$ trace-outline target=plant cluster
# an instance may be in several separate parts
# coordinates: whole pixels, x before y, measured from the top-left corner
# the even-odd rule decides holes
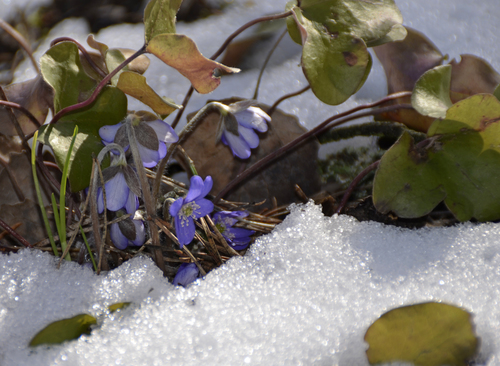
[[[305,145],[316,135],[323,144],[359,135],[391,137],[398,140],[376,161],[364,162],[335,209],[340,214],[358,183],[373,170],[373,203],[377,210],[404,218],[425,216],[442,201],[458,220],[500,220],[500,191],[495,187],[500,166],[500,101],[500,75],[483,60],[471,55],[463,55],[461,61],[442,65],[446,58],[424,35],[402,25],[402,17],[393,0],[368,1],[350,0],[291,0],[283,13],[259,18],[244,25],[228,38],[211,58],[204,57],[190,38],[176,32],[175,21],[182,0],[151,0],[144,11],[145,43],[138,51],[110,48],[90,35],[87,42],[93,53],[74,40],[65,37],[53,40],[51,48],[41,57],[39,75],[34,79],[0,89],[1,119],[10,122],[9,136],[19,136],[22,148],[27,150],[38,202],[53,254],[72,261],[72,246],[78,234],[84,240],[88,257],[96,271],[106,270],[140,252],[149,252],[159,267],[179,285],[185,286],[248,247],[254,235],[271,231],[287,209],[276,206],[259,214],[245,209],[252,205],[224,199],[228,194],[263,170]],[[221,83],[221,78],[240,71],[215,61],[238,34],[255,24],[286,18],[287,32],[294,41],[302,46],[301,66],[309,84],[307,88],[281,98],[270,107],[257,103],[258,86],[253,100],[211,101],[197,112],[180,131],[176,127],[193,92],[210,93]],[[390,94],[381,100],[332,116],[315,127],[271,148],[256,159],[266,137],[286,129],[278,121],[280,101],[310,89],[319,100],[330,105],[340,105],[359,90],[368,76],[372,63],[371,46],[386,70]],[[158,95],[148,84],[144,73],[150,64],[145,54],[153,55],[189,79],[192,85],[181,105]],[[198,174],[200,163],[188,147],[190,143],[207,156],[203,146],[222,149],[236,161],[253,163],[228,179],[219,173]],[[166,168],[175,159],[181,163],[191,177],[189,187],[166,175]],[[128,111],[126,94],[149,106],[150,111]],[[375,115],[381,122],[334,128],[352,120]],[[1,226],[26,247],[35,246],[1,219]],[[43,146],[51,147],[56,164],[44,159]],[[316,165],[317,155],[308,160],[301,154],[304,165]],[[57,168],[61,173],[58,180],[48,167]],[[166,117],[178,111],[172,123],[165,122]],[[46,211],[48,193],[53,218]],[[43,124],[50,109],[54,115],[47,124]],[[297,186],[298,195],[307,200],[308,196]],[[5,250],[17,250],[16,246],[4,245]],[[173,273],[166,260],[175,264]],[[207,122],[215,114],[216,124]],[[55,224],[58,236],[51,235]],[[92,241],[88,241],[85,233],[91,233]],[[27,142],[33,136],[32,150]],[[282,191],[286,185],[275,182]],[[475,350],[476,342],[468,348]]]

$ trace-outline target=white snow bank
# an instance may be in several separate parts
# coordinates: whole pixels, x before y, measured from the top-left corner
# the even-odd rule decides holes
[[[500,251],[500,226],[495,224],[464,224],[456,227],[411,230],[388,227],[375,223],[361,223],[345,216],[325,218],[317,205],[293,206],[291,215],[270,234],[257,240],[245,257],[235,258],[186,289],[174,287],[163,279],[160,272],[150,260],[142,258],[133,259],[105,276],[99,276],[68,262],[59,270],[54,269],[54,259],[47,254],[25,250],[19,253],[0,257],[2,272],[0,283],[0,365],[42,365],[57,364],[80,365],[244,365],[366,365],[363,337],[368,326],[385,311],[398,306],[432,300],[452,303],[473,312],[477,333],[481,338],[481,363],[498,366],[500,355],[498,333],[500,318],[498,310]],[[134,305],[120,313],[103,317],[102,326],[78,340],[49,348],[39,347],[34,352],[26,347],[31,337],[48,323],[83,312],[99,316],[107,305],[120,301],[132,301]]]

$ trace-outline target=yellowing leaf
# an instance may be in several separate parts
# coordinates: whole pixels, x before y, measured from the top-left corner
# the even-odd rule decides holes
[[[163,118],[164,118],[177,109],[181,108],[181,106],[177,105],[162,98],[147,84],[145,77],[136,73],[128,71],[125,71],[121,73],[117,86],[121,90],[125,93],[137,99],[150,107]]]
[[[176,18],[176,14],[183,0],[151,0],[146,7],[144,14],[145,36],[146,45],[156,36],[162,34],[169,33],[173,34],[176,33],[175,24]]]
[[[59,344],[65,341],[71,340],[79,338],[83,334],[90,334],[91,329],[90,326],[97,323],[96,318],[87,314],[80,314],[71,318],[65,319],[51,323],[34,336],[28,345],[32,347],[44,344]]]
[[[121,303],[116,303],[109,306],[108,308],[111,313],[112,313],[118,310],[123,309],[127,307],[132,303],[128,302],[119,302]]]
[[[365,340],[369,345],[369,349],[365,352],[371,365],[398,361],[411,362],[418,366],[439,366],[443,365],[458,366],[466,366],[477,350],[478,340],[474,334],[469,313],[457,307],[442,303],[430,302],[410,306],[406,306],[394,309],[384,314],[370,326],[365,335]]]
[[[220,79],[217,75],[221,73],[225,73],[230,74],[239,72],[239,69],[231,68],[206,58],[200,53],[195,43],[188,37],[184,35],[174,34],[162,34],[153,38],[149,43],[147,47],[147,51],[155,55],[168,65],[178,70],[184,76],[190,80],[195,90],[202,94],[209,93],[217,88],[220,83]]]

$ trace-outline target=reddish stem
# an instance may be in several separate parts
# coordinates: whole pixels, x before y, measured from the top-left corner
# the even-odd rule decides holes
[[[350,184],[347,189],[335,213],[339,215],[347,203],[348,200],[356,187],[363,178],[378,167],[380,160],[378,160],[371,164],[367,167],[361,172],[356,177]]]
[[[58,43],[62,42],[67,41],[74,43],[79,49],[82,53],[87,61],[96,72],[102,77],[106,77],[106,73],[100,68],[97,65],[93,60],[90,55],[84,47],[77,41],[69,37],[60,37],[55,39],[51,42],[50,47],[52,47]]]
[[[10,235],[14,237],[19,241],[26,247],[33,248],[31,244],[23,237],[14,230],[6,223],[1,219],[0,220],[0,226],[4,228]]]

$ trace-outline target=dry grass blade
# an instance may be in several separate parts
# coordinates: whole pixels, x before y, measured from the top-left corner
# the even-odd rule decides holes
[[[241,256],[239,253],[230,246],[229,245],[219,230],[213,222],[211,218],[207,215],[206,220],[216,236],[219,241],[222,245],[228,252],[228,254],[229,254],[233,256]]]

